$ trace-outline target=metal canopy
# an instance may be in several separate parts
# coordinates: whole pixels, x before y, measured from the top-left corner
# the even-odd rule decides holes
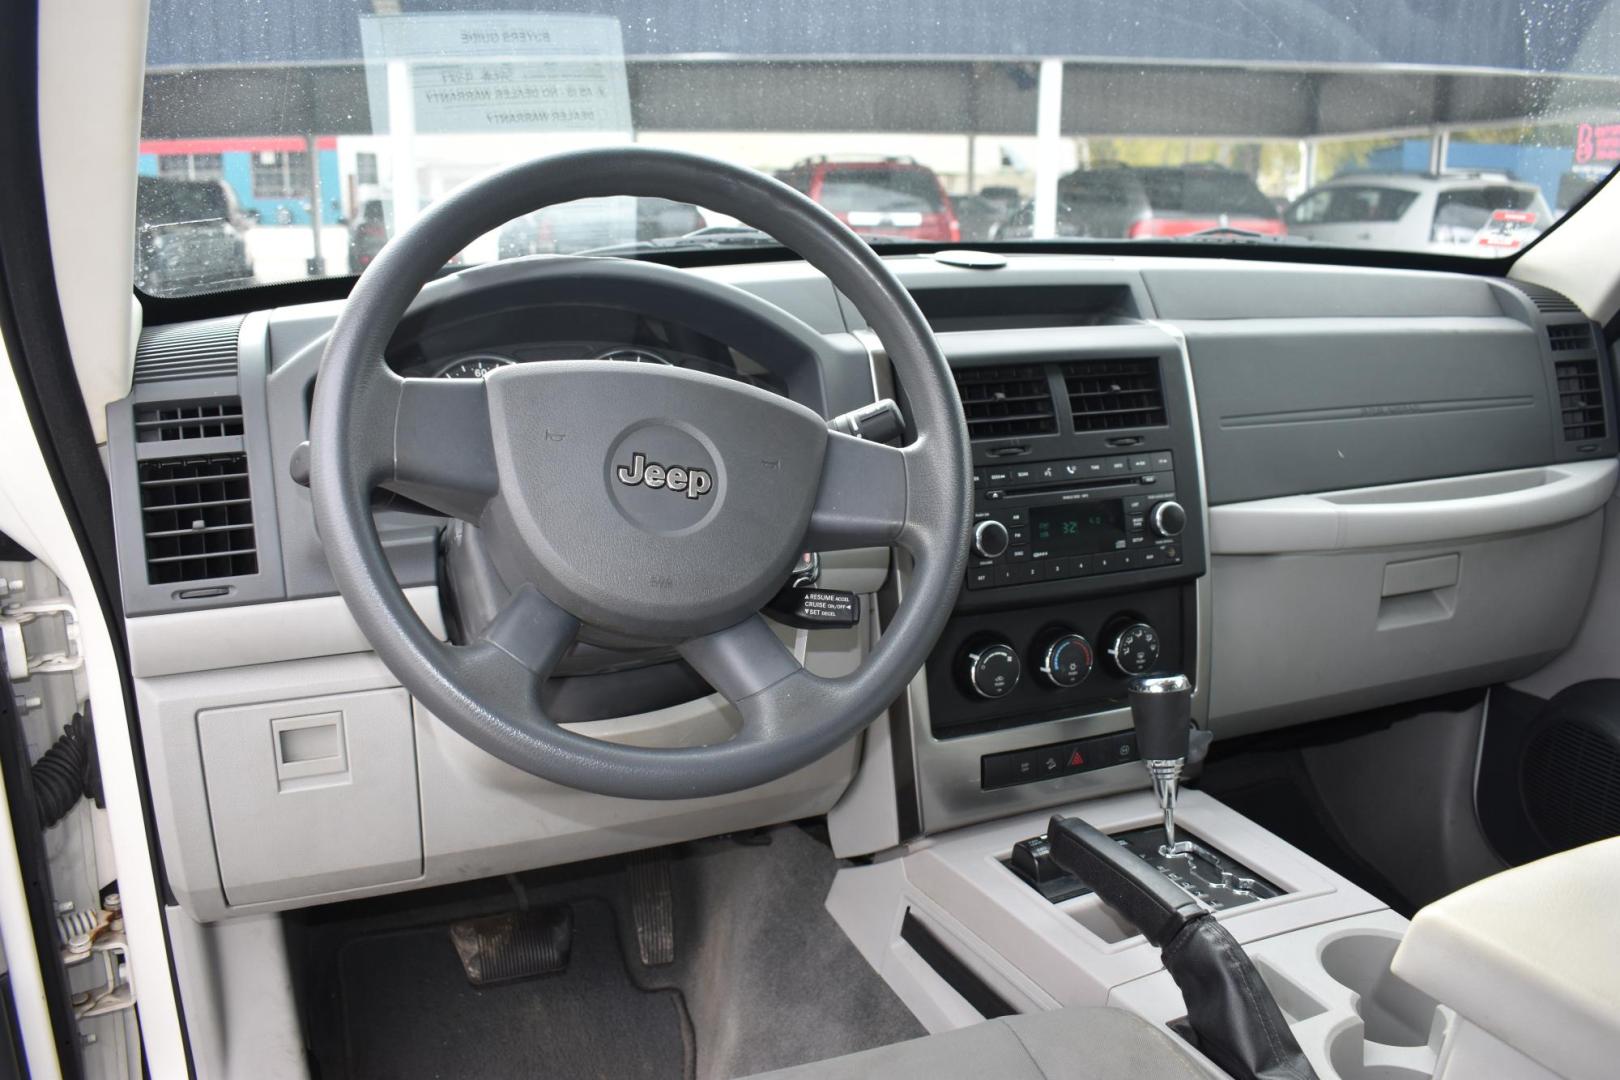
[[[1620,107],[1620,77],[1556,76],[1477,71],[1256,68],[1252,66],[1075,62],[1064,64],[1062,134],[1299,139],[1517,123],[1530,116],[1550,121],[1612,116]],[[1010,135],[1035,133],[1038,65],[992,61],[917,61],[776,62],[729,60],[629,61],[628,66],[636,130],[651,131],[889,132]],[[223,137],[288,133],[365,134],[373,132],[362,64],[247,66],[147,75],[143,132],[146,138]]]

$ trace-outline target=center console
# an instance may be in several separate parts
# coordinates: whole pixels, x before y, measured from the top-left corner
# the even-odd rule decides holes
[[[974,498],[972,551],[953,616],[898,715],[902,749],[898,754],[904,832],[931,832],[1084,795],[1140,787],[1145,781],[1126,704],[1126,685],[1135,676],[1162,671],[1188,672],[1197,684],[1204,667],[1199,583],[1206,569],[1205,512],[1197,422],[1183,342],[1172,330],[1140,321],[1107,326],[937,335],[957,381],[972,439]],[[1203,717],[1203,698],[1196,694],[1193,715]]]

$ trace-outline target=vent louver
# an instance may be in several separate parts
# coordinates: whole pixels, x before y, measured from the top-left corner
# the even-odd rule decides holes
[[[1054,434],[1057,430],[1057,421],[1046,370],[1038,365],[1017,365],[956,370],[954,374],[972,440]]]
[[[1514,282],[1515,287],[1531,300],[1534,306],[1540,311],[1547,314],[1565,314],[1578,313],[1579,309],[1569,298],[1552,289],[1522,282]]]
[[[1077,361],[1064,364],[1061,368],[1076,433],[1165,425],[1167,421],[1157,359]]]
[[[246,453],[141,461],[138,467],[147,580],[153,585],[256,574],[257,557]]]
[[[206,321],[151,328],[141,334],[134,364],[134,382],[138,384],[218,376],[235,376],[238,368],[238,338],[244,316],[230,316]]]
[[[1593,346],[1593,339],[1590,325],[1583,323],[1565,323],[1546,326],[1550,346],[1553,351],[1564,351],[1591,350]]]
[[[158,403],[137,406],[134,413],[137,442],[167,442],[243,435],[243,421],[240,400],[234,397],[185,403]]]
[[[1564,359],[1556,362],[1555,373],[1558,389],[1563,433],[1565,441],[1582,441],[1602,439],[1606,432],[1606,421],[1600,375],[1597,359]]]

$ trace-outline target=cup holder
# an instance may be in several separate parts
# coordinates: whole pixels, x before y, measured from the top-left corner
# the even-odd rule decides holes
[[[1394,975],[1389,966],[1399,945],[1398,937],[1369,933],[1353,933],[1333,939],[1321,948],[1320,961],[1329,976],[1358,995],[1357,1010],[1365,1027],[1365,1041],[1400,1047],[1424,1046],[1428,1043],[1439,1003]],[[1341,1071],[1341,1076],[1398,1079],[1421,1074],[1404,1070],[1369,1072]],[[1335,1040],[1332,1055],[1337,1069],[1343,1035]],[[1359,1063],[1361,1038],[1356,1039],[1355,1061]]]
[[[1367,1043],[1359,1026],[1353,1025],[1337,1033],[1330,1044],[1329,1061],[1333,1070],[1341,1080],[1430,1080],[1431,1074],[1421,1070],[1394,1064],[1368,1064],[1365,1059]]]

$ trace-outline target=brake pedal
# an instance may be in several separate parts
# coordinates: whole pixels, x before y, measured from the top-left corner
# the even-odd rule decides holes
[[[632,916],[641,963],[648,967],[666,966],[674,962],[675,954],[674,900],[669,857],[660,852],[644,852],[629,856],[626,869],[629,885]]]
[[[553,905],[457,922],[449,926],[450,937],[469,983],[475,986],[487,986],[524,979],[564,973],[569,965],[573,936],[573,916],[571,908],[565,905]]]

